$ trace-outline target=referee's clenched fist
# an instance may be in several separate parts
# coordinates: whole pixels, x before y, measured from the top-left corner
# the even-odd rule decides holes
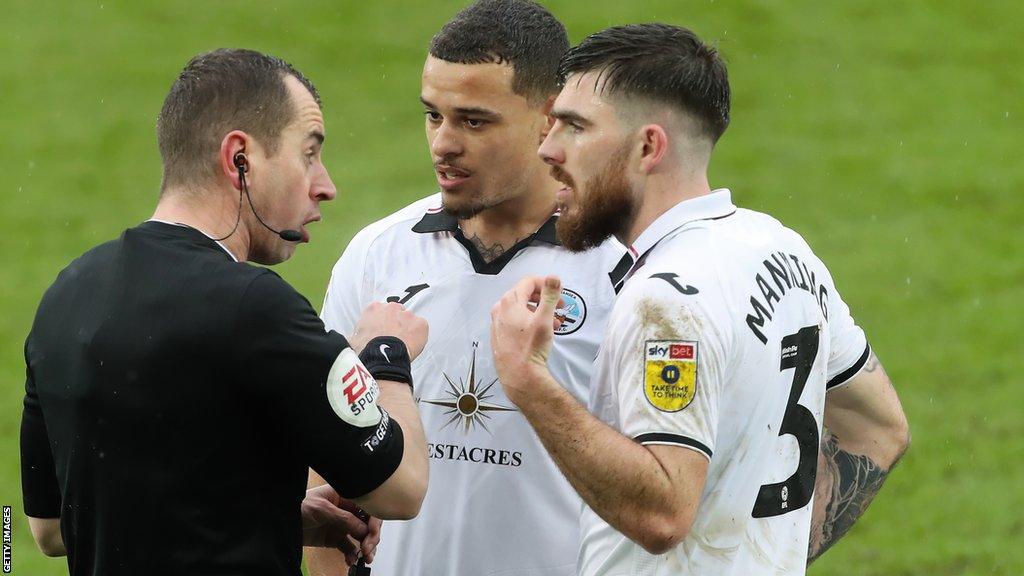
[[[358,351],[362,351],[368,341],[379,336],[393,336],[403,341],[407,348],[410,360],[414,360],[423,349],[426,343],[428,332],[428,324],[424,319],[405,309],[401,304],[390,302],[372,302],[364,310],[349,340],[353,348]]]

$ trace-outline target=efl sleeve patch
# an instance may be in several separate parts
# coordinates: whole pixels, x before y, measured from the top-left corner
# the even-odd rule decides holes
[[[348,424],[358,427],[368,427],[378,425],[383,417],[376,404],[380,393],[378,384],[366,369],[352,348],[346,346],[336,359],[329,372],[326,389],[330,406],[339,417]]]
[[[649,403],[659,410],[666,412],[677,412],[687,407],[696,395],[698,341],[658,340],[646,340],[645,345],[644,394]]]

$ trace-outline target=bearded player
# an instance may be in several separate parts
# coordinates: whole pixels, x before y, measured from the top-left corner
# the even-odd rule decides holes
[[[687,30],[662,24],[613,27],[591,36],[569,52],[560,65],[565,84],[550,113],[557,120],[539,151],[565,186],[558,195],[566,207],[558,224],[559,237],[570,250],[585,249],[613,235],[630,247],[626,265],[614,278],[618,293],[598,360],[587,409],[566,392],[547,364],[560,285],[556,276],[526,278],[493,308],[493,349],[501,383],[510,400],[522,411],[586,505],[582,517],[579,573],[587,575],[667,576],[671,574],[802,575],[808,562],[836,541],[864,511],[910,440],[899,399],[825,266],[798,234],[767,215],[735,207],[728,189],[711,190],[706,173],[713,147],[728,125],[730,93],[725,66],[717,52]]]
[[[431,339],[413,366],[416,393],[427,436],[431,483],[420,514],[413,522],[385,522],[376,554],[366,554],[375,575],[504,575],[559,576],[575,574],[580,500],[545,451],[525,419],[498,386],[490,345],[489,308],[526,274],[560,274],[564,280],[558,314],[562,320],[553,337],[550,365],[569,395],[583,402],[614,291],[607,274],[624,253],[622,245],[604,243],[577,255],[565,250],[556,239],[555,193],[560,186],[535,152],[551,125],[547,113],[558,90],[557,63],[568,47],[565,29],[545,8],[527,0],[482,0],[458,13],[433,39],[423,68],[421,93],[428,145],[440,191],[364,229],[353,239],[334,269],[322,315],[331,329],[353,328],[359,312],[370,302],[394,301],[429,321]],[[307,558],[312,574],[336,574],[344,568],[342,556],[310,550]]]

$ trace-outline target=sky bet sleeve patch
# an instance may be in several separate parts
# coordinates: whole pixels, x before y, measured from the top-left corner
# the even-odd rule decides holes
[[[664,412],[677,412],[687,407],[696,395],[697,377],[697,359],[698,343],[694,341],[660,340],[646,340],[645,347],[644,390],[646,398],[651,405]]]
[[[382,417],[376,403],[379,393],[379,385],[365,368],[352,348],[346,347],[337,357],[329,372],[326,389],[330,405],[336,414],[348,424],[359,427],[368,427],[378,425]]]

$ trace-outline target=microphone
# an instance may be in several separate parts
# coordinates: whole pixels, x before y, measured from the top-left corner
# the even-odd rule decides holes
[[[298,242],[302,239],[302,235],[299,231],[291,229],[286,229],[276,233],[285,241],[294,242]],[[272,231],[275,231],[268,226],[266,227]]]
[[[244,154],[240,152],[234,156],[233,161],[235,166],[239,171],[239,176],[241,185],[253,213],[261,225],[277,235],[282,239],[289,242],[298,242],[303,238],[300,231],[292,229],[276,230],[263,221],[254,207],[247,185],[245,176],[247,169],[247,160]]]

